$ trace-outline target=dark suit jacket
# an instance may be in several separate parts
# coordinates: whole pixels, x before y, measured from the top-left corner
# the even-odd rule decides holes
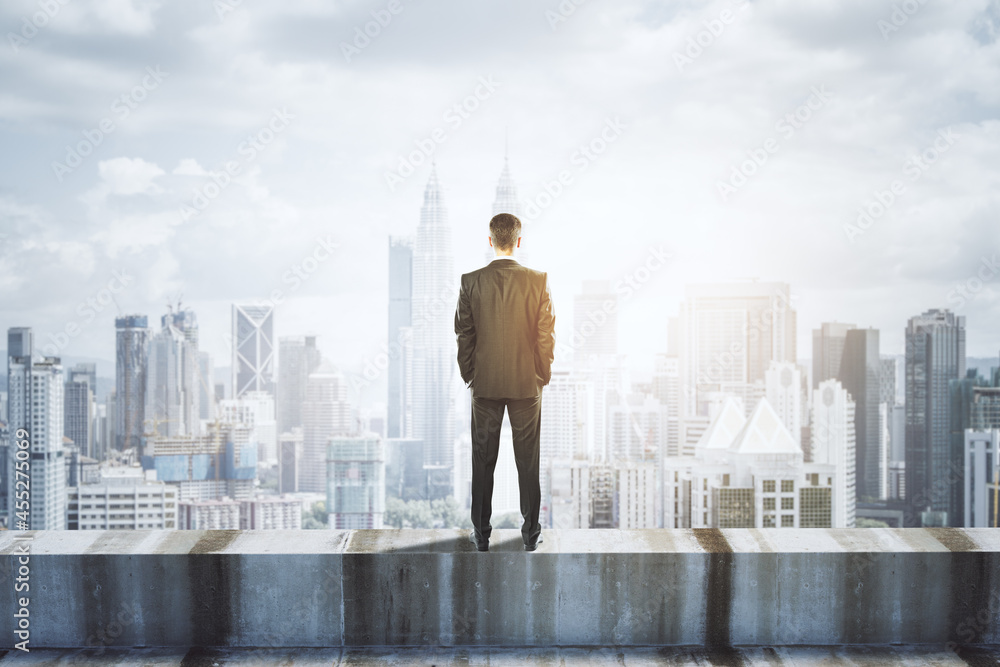
[[[458,348],[458,361],[462,379],[472,388],[473,396],[484,398],[526,398],[537,396],[543,386],[550,382],[555,343],[553,307],[546,273],[529,269],[510,259],[497,259],[481,269],[463,275],[455,320]]]

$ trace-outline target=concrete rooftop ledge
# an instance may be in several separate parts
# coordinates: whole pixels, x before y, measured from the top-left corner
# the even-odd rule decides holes
[[[519,531],[494,530],[490,553],[477,553],[463,530],[311,531],[56,531],[27,533],[0,533],[0,599],[4,609],[17,610],[18,545],[29,544],[31,648],[218,647],[226,648],[359,647],[703,646],[713,650],[728,646],[885,645],[986,645],[1000,642],[1000,531],[989,529],[751,529],[707,530],[544,531],[545,541],[536,553],[523,552]],[[9,612],[0,619],[0,633],[14,639],[17,620]]]

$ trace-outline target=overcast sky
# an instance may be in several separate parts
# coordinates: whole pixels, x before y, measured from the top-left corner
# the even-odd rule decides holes
[[[230,303],[279,296],[277,335],[316,333],[327,356],[350,372],[377,354],[386,337],[388,234],[414,234],[431,158],[436,161],[453,231],[456,270],[468,271],[483,264],[488,220],[508,138],[511,172],[524,200],[542,204],[524,227],[528,265],[550,272],[561,335],[567,336],[574,294],[584,279],[619,279],[636,271],[656,250],[673,256],[624,303],[619,343],[641,366],[665,348],[666,318],[676,312],[685,283],[754,277],[790,283],[799,317],[799,358],[811,356],[809,330],[830,319],[880,328],[883,353],[901,353],[905,319],[931,307],[949,307],[967,316],[969,355],[994,356],[1000,347],[1000,1],[637,2],[616,0],[472,2],[453,0],[239,2],[235,1],[50,0],[50,18],[38,1],[7,0],[0,7],[4,38],[0,54],[0,326],[33,326],[40,344],[58,342],[61,355],[113,360],[116,310],[158,318],[181,293],[201,321],[202,347],[227,364]],[[303,281],[286,274],[316,252],[321,240],[338,248]],[[857,225],[858,210],[882,198],[889,206],[864,229]],[[116,300],[92,317],[85,303],[111,284]],[[68,326],[77,335],[51,339]]]

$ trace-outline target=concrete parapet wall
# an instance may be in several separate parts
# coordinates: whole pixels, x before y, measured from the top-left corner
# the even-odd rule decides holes
[[[29,596],[31,647],[219,646],[223,647],[484,645],[493,646],[787,645],[1000,643],[1000,531],[993,529],[607,530],[544,531],[545,543],[534,553],[523,552],[519,531],[494,530],[490,553],[478,553],[462,530],[267,531],[53,531],[0,533],[0,597],[4,610],[0,633],[16,642],[18,597]],[[19,574],[18,549],[28,545],[28,593],[15,591]]]

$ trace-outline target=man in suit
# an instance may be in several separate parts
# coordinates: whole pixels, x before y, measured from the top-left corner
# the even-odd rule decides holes
[[[542,387],[550,382],[555,343],[553,307],[546,274],[522,266],[511,256],[521,241],[521,222],[513,214],[498,214],[491,219],[489,241],[496,258],[485,267],[462,276],[455,323],[458,345],[458,362],[462,379],[472,390],[472,489],[471,516],[474,529],[470,537],[480,551],[488,551],[491,532],[492,495],[503,417],[506,408],[511,425],[520,496],[520,508],[523,519],[522,536],[526,550],[534,552],[541,541],[539,463],[539,448]]]

